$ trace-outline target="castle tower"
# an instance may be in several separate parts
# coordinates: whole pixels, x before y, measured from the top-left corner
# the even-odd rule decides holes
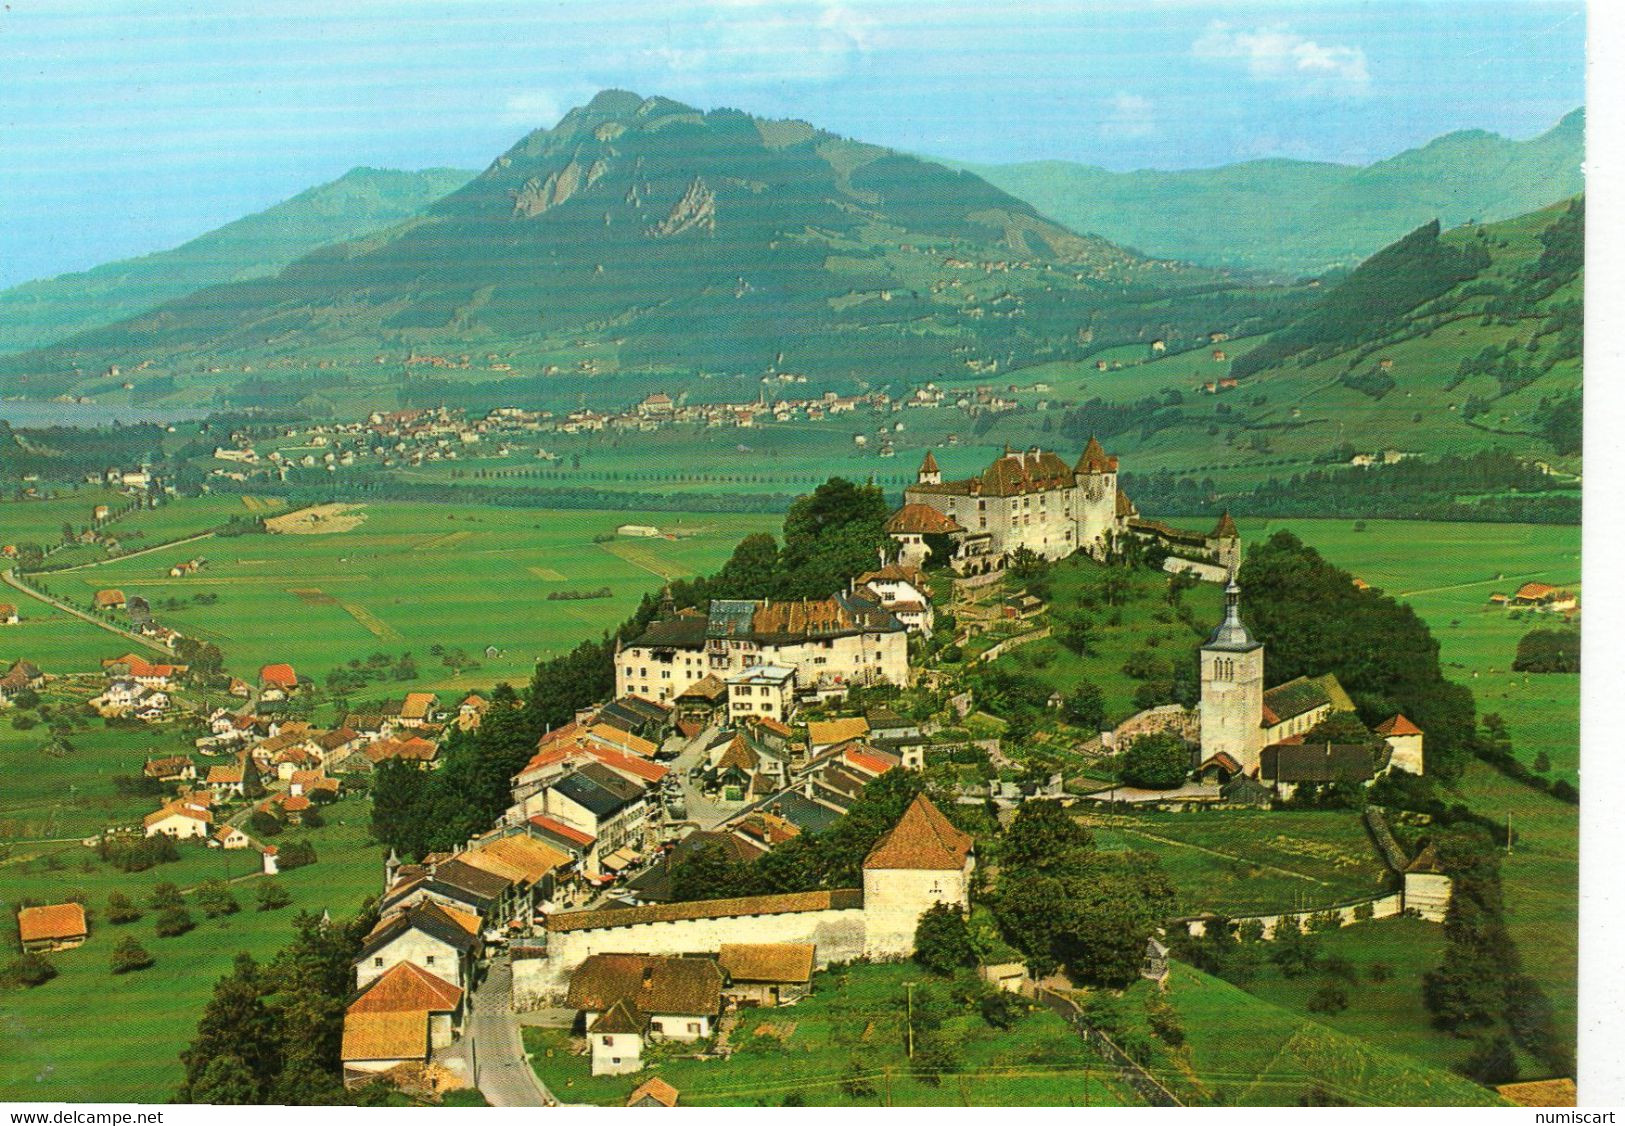
[[[1264,646],[1252,637],[1239,615],[1240,590],[1233,573],[1225,590],[1226,616],[1200,651],[1201,702],[1200,707],[1201,754],[1203,759],[1224,751],[1250,775],[1258,768],[1263,736]]]
[[[1117,528],[1117,459],[1107,454],[1092,434],[1073,471],[1076,483],[1074,516],[1076,541],[1080,549],[1097,558],[1103,557]]]
[[[1216,526],[1207,538],[1207,548],[1214,553],[1218,564],[1233,574],[1238,570],[1241,564],[1241,552],[1239,532],[1228,511],[1225,510]]]
[[[974,838],[953,826],[923,793],[915,798],[895,827],[880,838],[863,863],[863,906],[866,955],[872,958],[910,957],[914,950],[914,936],[920,917],[938,902],[967,909],[970,878],[974,865]]]
[[[937,485],[941,483],[941,474],[933,452],[928,450],[925,455],[917,475],[917,483],[924,485]]]

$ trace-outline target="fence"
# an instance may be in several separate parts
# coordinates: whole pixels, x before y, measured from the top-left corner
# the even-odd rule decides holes
[[[1076,1030],[1088,1046],[1112,1067],[1118,1078],[1129,1085],[1150,1105],[1160,1107],[1181,1107],[1185,1105],[1172,1092],[1129,1056],[1103,1032],[1090,1025],[1076,1002],[1044,986],[1028,983],[1021,992],[1058,1014]]]

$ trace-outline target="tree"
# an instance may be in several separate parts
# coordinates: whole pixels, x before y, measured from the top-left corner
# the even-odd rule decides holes
[[[154,886],[148,900],[148,905],[155,910],[163,910],[180,909],[185,905],[178,886],[171,882],[162,882]]]
[[[949,977],[958,969],[975,965],[977,959],[962,912],[957,907],[937,902],[921,916],[916,928],[914,942],[914,960],[932,973]]]
[[[273,878],[263,878],[258,883],[256,890],[256,909],[261,912],[276,910],[286,906],[291,902],[291,895],[285,886]]]
[[[1088,680],[1081,680],[1063,700],[1063,712],[1068,722],[1086,729],[1098,731],[1104,728],[1106,718],[1104,694],[1098,684]]]
[[[671,897],[675,901],[686,901],[727,898],[743,894],[742,886],[750,877],[742,865],[731,858],[720,844],[707,843],[689,853],[670,872]]]
[[[195,924],[188,911],[182,908],[170,908],[161,911],[155,921],[155,932],[160,937],[176,937],[193,929]]]
[[[110,924],[121,925],[138,920],[142,914],[141,909],[132,903],[124,893],[115,891],[109,895],[105,913],[105,917]]]
[[[25,952],[0,969],[0,981],[14,986],[35,987],[42,985],[56,976],[58,972],[52,963],[42,955],[34,952]]]
[[[209,881],[198,888],[196,895],[197,904],[209,919],[236,913],[240,910],[240,905],[226,885],[219,881]]]
[[[1066,610],[1052,613],[1052,631],[1055,638],[1063,647],[1079,656],[1091,656],[1094,651],[1094,624],[1082,610]]]
[[[1346,987],[1336,982],[1327,982],[1319,987],[1311,996],[1305,1005],[1308,1011],[1319,1014],[1334,1015],[1348,1009],[1349,997]]]
[[[219,980],[199,1022],[196,1037],[181,1055],[186,1074],[176,1096],[177,1101],[191,1102],[228,1096],[242,1102],[262,1102],[269,1083],[281,1066],[281,1051],[277,1040],[275,1017],[262,998],[259,966],[249,954],[237,954],[231,973]]]
[[[111,972],[118,974],[144,969],[154,964],[154,958],[133,936],[126,934],[116,945],[111,956]]]
[[[882,490],[874,485],[859,486],[835,476],[792,503],[785,517],[779,596],[789,598],[824,598],[845,587],[850,577],[873,567],[881,555],[895,548],[884,528],[891,512]]]
[[[258,836],[274,836],[280,834],[283,828],[281,821],[267,810],[261,809],[254,811],[250,816],[247,823],[249,828]]]
[[[1183,738],[1172,732],[1163,731],[1145,734],[1134,738],[1123,751],[1122,775],[1125,782],[1148,789],[1172,789],[1182,785],[1191,770],[1190,750]]]
[[[261,1088],[245,1062],[238,1056],[228,1054],[210,1058],[195,1081],[189,1084],[190,1101],[220,1105],[252,1105],[262,1101]]]
[[[1492,1038],[1481,1039],[1477,1041],[1474,1049],[1462,1066],[1462,1071],[1471,1078],[1481,1083],[1492,1086],[1513,1082],[1518,1078],[1518,1070],[1511,1042],[1505,1035],[1498,1035]]]
[[[1043,800],[1022,803],[1000,843],[999,856],[1001,871],[1011,875],[1067,870],[1079,861],[1077,855],[1094,849],[1093,835],[1057,801]]]

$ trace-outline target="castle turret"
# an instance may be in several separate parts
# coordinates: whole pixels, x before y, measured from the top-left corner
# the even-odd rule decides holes
[[[1264,646],[1252,637],[1240,615],[1240,589],[1233,572],[1225,591],[1226,605],[1225,617],[1201,650],[1201,694],[1200,717],[1201,753],[1204,760],[1223,751],[1240,764],[1244,773],[1253,774],[1258,766],[1263,739],[1264,699]]]
[[[921,916],[938,902],[962,909],[968,908],[969,883],[974,864],[974,838],[953,826],[923,793],[915,798],[895,827],[880,838],[863,863],[863,908],[866,934],[865,954],[873,958],[907,957],[914,952],[914,935]]]
[[[1241,560],[1241,553],[1239,532],[1228,511],[1225,510],[1216,526],[1207,537],[1207,549],[1215,555],[1218,565],[1233,573],[1240,568]]]
[[[1119,527],[1117,508],[1117,459],[1107,454],[1092,434],[1073,471],[1076,488],[1073,504],[1076,542],[1080,549],[1097,558],[1103,558],[1110,549]]]
[[[917,484],[923,484],[936,485],[941,483],[941,474],[933,452],[928,450],[925,455],[917,475]]]

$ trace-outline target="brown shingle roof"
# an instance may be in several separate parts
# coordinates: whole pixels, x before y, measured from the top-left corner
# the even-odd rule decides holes
[[[570,857],[539,840],[523,835],[508,837],[482,843],[460,854],[458,860],[477,868],[519,883],[533,884],[541,880],[546,874],[570,863]]]
[[[1077,471],[1081,473],[1104,473],[1115,472],[1117,468],[1117,459],[1106,454],[1095,436],[1091,436],[1076,466]]]
[[[1229,512],[1225,509],[1218,523],[1210,534],[1210,538],[1239,538],[1239,533]]]
[[[435,1012],[455,1010],[461,1002],[464,990],[407,961],[396,964],[366,987],[365,991],[348,1006],[348,1013],[387,1012]]]
[[[954,827],[929,799],[922,794],[915,798],[895,827],[880,839],[864,861],[865,870],[884,869],[960,870],[975,844],[971,835]]]
[[[823,721],[812,721],[807,724],[809,745],[820,746],[845,742],[860,739],[870,731],[868,721],[862,717],[849,717]]]
[[[815,954],[815,945],[808,943],[762,943],[758,944],[722,943],[719,950],[718,963],[734,982],[804,983],[810,980]]]
[[[888,534],[946,534],[964,531],[963,527],[951,517],[926,504],[910,503],[901,507],[889,518],[885,529]]]
[[[862,891],[857,889],[838,889],[831,891],[817,891],[650,905],[641,907],[576,911],[550,915],[547,921],[547,930],[554,933],[661,922],[862,908]]]
[[[1557,1107],[1577,1107],[1577,1089],[1575,1081],[1571,1078],[1551,1079],[1505,1084],[1496,1087],[1497,1093],[1507,1101],[1526,1108]]]
[[[712,959],[632,954],[598,954],[588,957],[573,973],[566,999],[569,1006],[581,1010],[605,1012],[621,1001],[640,1013],[715,1014],[721,1010],[722,973]]]
[[[628,1107],[642,1105],[647,1101],[666,1107],[676,1107],[681,1093],[670,1084],[657,1076],[646,1081],[632,1092],[627,1101]]]
[[[1384,736],[1407,736],[1424,734],[1418,727],[1402,714],[1398,714],[1382,722],[1375,730],[1376,734]]]
[[[82,938],[88,933],[84,909],[79,903],[67,903],[23,908],[18,914],[19,935],[22,942],[28,942]]]
[[[627,1004],[626,999],[618,999],[594,1021],[587,1031],[594,1034],[633,1034],[642,1035],[647,1028],[648,1018]]]
[[[429,1054],[429,1025],[427,1011],[394,1011],[366,1012],[348,1012],[344,1021],[341,1052],[343,1061],[363,1061],[397,1059],[426,1059]]]

